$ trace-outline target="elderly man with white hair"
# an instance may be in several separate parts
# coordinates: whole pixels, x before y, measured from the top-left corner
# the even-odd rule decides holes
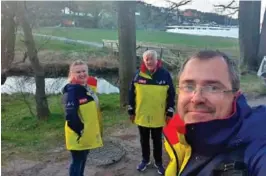
[[[147,50],[143,55],[143,60],[141,64],[140,68],[137,72],[131,84],[131,87],[129,91],[129,101],[128,112],[131,121],[137,125],[139,130],[140,136],[140,140],[142,151],[142,162],[137,166],[137,170],[144,171],[150,163],[150,134],[153,141],[153,154],[155,161],[154,165],[158,170],[159,174],[163,175],[165,171],[162,160],[162,128],[168,121],[173,116],[175,104],[175,91],[170,73],[162,67],[162,63],[161,60],[158,60],[156,51],[151,50]]]

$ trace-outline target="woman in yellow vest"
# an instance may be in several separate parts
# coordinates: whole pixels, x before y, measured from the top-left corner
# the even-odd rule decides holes
[[[65,130],[66,148],[71,151],[72,158],[72,162],[70,166],[69,173],[70,176],[83,176],[86,160],[90,149],[98,148],[103,146],[101,131],[101,122],[99,110],[99,102],[97,96],[95,92],[88,84],[88,68],[86,64],[82,61],[77,60],[70,65],[68,83],[63,90],[63,101],[65,108],[65,118],[66,116]]]

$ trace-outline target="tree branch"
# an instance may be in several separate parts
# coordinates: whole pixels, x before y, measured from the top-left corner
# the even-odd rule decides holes
[[[226,16],[230,16],[235,14],[239,12],[239,9],[235,9],[233,12],[226,14]]]
[[[40,48],[37,48],[37,52],[39,52],[42,48],[44,46],[51,41],[51,37],[49,37],[45,39],[43,43],[38,47]]]
[[[225,5],[220,4],[216,5],[213,6],[217,8],[222,8],[223,10],[230,9],[235,10],[239,8],[238,6],[232,6],[237,2],[234,0],[232,0],[229,4]]]
[[[170,12],[173,10],[178,10],[179,7],[187,4],[191,2],[193,0],[182,0],[179,2],[174,2],[170,0],[164,0],[167,2],[171,4],[171,6],[170,6],[167,14],[165,18],[166,21],[169,17],[170,16]]]
[[[193,0],[183,0],[179,2],[174,2],[169,0],[165,0],[166,2],[171,3],[173,8],[170,9],[172,9],[177,8],[181,6],[185,5],[191,2]]]
[[[33,118],[36,116],[32,110],[31,105],[29,101],[27,99],[28,96],[24,93],[23,93],[22,89],[20,92],[22,96],[24,102],[26,106],[27,106],[30,113]]]

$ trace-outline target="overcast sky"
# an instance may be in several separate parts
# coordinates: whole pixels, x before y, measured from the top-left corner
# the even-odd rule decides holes
[[[207,12],[216,12],[213,6],[215,4],[227,4],[232,0],[192,0],[192,2],[188,4],[181,7],[179,8],[182,9],[196,9],[200,11]],[[143,0],[147,3],[152,4],[156,6],[167,6],[167,3],[163,0]],[[261,22],[263,17],[266,6],[266,0],[261,0],[262,4],[261,5]],[[173,1],[180,2],[180,0],[171,0]],[[236,17],[237,17],[237,15],[233,16]]]

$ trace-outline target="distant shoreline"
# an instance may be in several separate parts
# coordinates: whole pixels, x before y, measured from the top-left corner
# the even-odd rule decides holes
[[[221,27],[203,26],[168,26],[168,28],[166,31],[166,32],[184,34],[194,35],[205,36],[210,36],[225,37],[238,39],[238,27]]]

